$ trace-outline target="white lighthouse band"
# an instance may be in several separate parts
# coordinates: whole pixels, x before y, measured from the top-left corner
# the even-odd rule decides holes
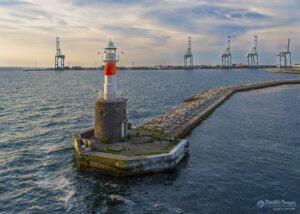
[[[105,75],[104,88],[104,99],[107,100],[112,100],[117,99],[117,86],[116,75]]]

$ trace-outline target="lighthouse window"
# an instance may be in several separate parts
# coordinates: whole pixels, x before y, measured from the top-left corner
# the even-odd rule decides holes
[[[126,113],[126,109],[124,109],[123,112],[124,116]]]
[[[104,112],[102,111],[100,111],[100,117],[103,118],[104,116]]]

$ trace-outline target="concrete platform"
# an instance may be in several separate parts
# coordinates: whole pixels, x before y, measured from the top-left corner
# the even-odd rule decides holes
[[[121,176],[133,175],[168,170],[175,168],[188,152],[188,148],[189,144],[187,140],[183,139],[180,140],[176,138],[160,138],[161,133],[157,133],[144,130],[141,134],[139,130],[129,130],[132,135],[126,142],[111,143],[97,142],[92,138],[94,129],[88,129],[74,135],[74,151],[78,166],[81,167],[93,167],[98,168],[110,173]]]
[[[122,139],[123,142],[112,143],[106,142],[98,142],[93,139],[94,133],[94,129],[88,129],[74,135],[74,150],[77,162],[79,166],[90,167],[95,167],[112,173],[118,175],[129,175],[140,174],[171,169],[175,168],[178,164],[188,152],[188,141],[183,139],[177,139],[183,137],[187,134],[202,121],[206,118],[219,106],[233,95],[234,93],[277,86],[300,84],[300,79],[291,79],[289,80],[275,80],[263,82],[234,85],[212,89],[200,93],[186,99],[185,104],[172,111],[165,114],[137,128],[128,131],[130,137]]]

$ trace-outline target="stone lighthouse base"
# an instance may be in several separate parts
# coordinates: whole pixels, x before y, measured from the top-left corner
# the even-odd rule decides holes
[[[126,131],[127,131],[126,105],[127,99],[123,98],[118,98],[120,99],[108,100],[98,99],[94,101],[95,105],[95,121],[94,136],[96,140],[102,140],[106,137],[112,143],[120,141],[123,137],[127,135]]]
[[[188,152],[188,141],[184,139],[170,138],[163,138],[163,133],[159,132],[131,129],[133,130],[128,130],[127,138],[122,138],[122,142],[112,143],[98,143],[94,138],[94,129],[88,129],[74,135],[74,151],[78,166],[81,167],[93,167],[101,169],[112,174],[121,176],[134,175],[167,170],[175,168]]]

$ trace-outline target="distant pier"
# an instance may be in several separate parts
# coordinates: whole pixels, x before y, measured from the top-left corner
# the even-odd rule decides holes
[[[278,73],[285,73],[296,74],[300,74],[300,69],[277,69],[273,70],[267,70],[267,72]]]

